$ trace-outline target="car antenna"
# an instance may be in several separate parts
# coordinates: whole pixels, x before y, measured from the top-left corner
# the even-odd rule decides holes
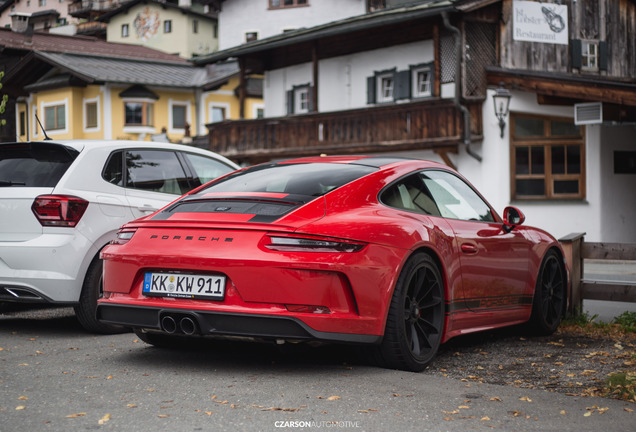
[[[40,127],[45,137],[45,140],[51,140],[51,139],[47,134],[37,114],[35,114],[35,116],[36,120]]]

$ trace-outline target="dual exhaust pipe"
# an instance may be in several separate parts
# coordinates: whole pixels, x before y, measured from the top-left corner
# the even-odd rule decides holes
[[[184,334],[188,336],[194,335],[198,330],[198,326],[194,319],[188,316],[184,316],[180,317],[166,314],[162,317],[160,321],[161,329],[165,332],[169,334]]]

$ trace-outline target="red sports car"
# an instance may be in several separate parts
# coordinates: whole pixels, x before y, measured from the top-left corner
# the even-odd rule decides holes
[[[167,347],[185,336],[233,336],[282,341],[312,340],[367,344],[381,366],[416,371],[424,369],[443,342],[454,336],[504,326],[526,323],[537,333],[549,334],[556,329],[565,310],[568,296],[568,272],[559,243],[546,232],[523,225],[524,215],[514,207],[505,208],[502,219],[468,181],[449,167],[428,161],[383,157],[349,157],[308,158],[258,165],[235,172],[199,187],[156,213],[125,225],[101,254],[104,261],[103,298],[98,305],[97,318],[103,322],[131,327],[144,342]]]

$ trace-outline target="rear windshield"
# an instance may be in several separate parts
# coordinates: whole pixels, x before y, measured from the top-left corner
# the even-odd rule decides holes
[[[79,153],[75,150],[58,144],[34,142],[36,143],[26,143],[4,144],[0,145],[0,187],[54,187],[75,159]]]
[[[202,196],[213,193],[238,193],[253,192],[280,193],[318,197],[377,170],[375,167],[350,164],[316,163],[312,164],[290,164],[260,165],[237,173],[223,179],[198,192],[196,196]]]

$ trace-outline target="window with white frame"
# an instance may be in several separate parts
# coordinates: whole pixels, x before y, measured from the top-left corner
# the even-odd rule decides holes
[[[129,36],[129,24],[122,24],[121,29],[121,37],[124,38]]]
[[[294,109],[294,113],[305,113],[309,112],[309,87],[304,86],[294,89],[294,102],[295,104]]]
[[[125,122],[125,126],[152,126],[154,122],[154,101],[145,101],[141,100],[137,101],[131,100],[124,101]]]
[[[393,101],[394,81],[394,74],[392,73],[379,74],[376,81],[377,85],[376,100],[378,103],[387,102]]]
[[[209,117],[211,123],[221,122],[226,120],[229,109],[229,105],[225,104],[220,104],[216,103],[209,105]]]
[[[309,6],[309,0],[269,0],[269,8],[272,9],[284,8],[302,6]]]
[[[186,128],[190,125],[189,109],[190,104],[186,101],[177,101],[169,100],[169,116],[170,132],[175,133],[185,133]]]
[[[412,69],[412,76],[411,80],[413,88],[412,89],[412,98],[430,97],[432,93],[432,85],[431,81],[432,76],[430,67],[426,66],[424,67],[416,67]]]
[[[94,99],[88,99],[84,100],[84,131],[95,131],[99,130],[99,97]]]
[[[62,130],[66,128],[66,105],[62,103],[62,104],[49,105],[44,107],[44,115],[45,119],[44,126],[46,131],[57,131]]]
[[[581,65],[583,69],[592,70],[598,70],[598,43],[591,41],[582,41],[581,46]]]

